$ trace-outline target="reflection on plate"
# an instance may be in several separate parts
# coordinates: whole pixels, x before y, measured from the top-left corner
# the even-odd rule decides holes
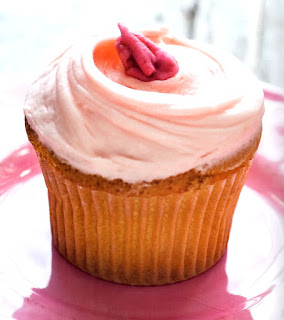
[[[49,222],[47,197],[44,183],[36,157],[30,145],[25,145],[8,155],[0,164],[0,319],[32,320],[37,319],[199,319],[284,319],[283,295],[284,291],[284,169],[284,158],[280,151],[283,146],[284,127],[283,122],[284,116],[283,97],[266,92],[267,99],[262,142],[239,201],[235,214],[227,253],[213,268],[198,277],[175,284],[156,287],[136,287],[111,283],[96,278],[84,273],[64,260],[52,246]]]

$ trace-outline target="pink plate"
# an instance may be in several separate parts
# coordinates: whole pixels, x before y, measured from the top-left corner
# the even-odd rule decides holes
[[[46,189],[34,151],[27,143],[0,159],[0,319],[40,320],[75,319],[202,319],[258,319],[273,320],[284,319],[284,266],[284,134],[284,97],[281,93],[265,89],[266,111],[264,119],[263,138],[245,187],[242,192],[235,214],[229,243],[226,255],[213,268],[201,275],[190,280],[175,284],[156,287],[135,287],[110,283],[93,277],[72,266],[61,257],[51,244],[51,238]],[[1,129],[1,138],[6,133]]]

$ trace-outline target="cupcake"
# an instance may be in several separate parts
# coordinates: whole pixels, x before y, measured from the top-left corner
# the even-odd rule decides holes
[[[48,191],[52,236],[54,244],[63,257],[82,270],[105,280],[134,285],[158,285],[172,283],[191,278],[209,269],[221,258],[226,249],[235,207],[261,137],[263,108],[263,93],[256,79],[236,58],[200,43],[171,36],[164,29],[133,34],[125,27],[120,25],[121,36],[100,37],[95,36],[69,48],[49,65],[33,84],[27,96],[24,109],[27,134],[38,156]]]

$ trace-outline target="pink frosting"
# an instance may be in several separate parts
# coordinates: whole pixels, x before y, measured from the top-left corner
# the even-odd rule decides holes
[[[36,131],[41,141],[64,161],[83,172],[90,174],[98,174],[108,179],[120,179],[132,183],[166,178],[194,168],[202,170],[232,155],[248,143],[260,129],[263,112],[263,93],[257,81],[238,60],[229,55],[217,52],[211,48],[192,41],[177,39],[167,35],[165,30],[158,31],[144,31],[143,35],[174,57],[180,67],[175,76],[163,81],[158,80],[145,82],[126,75],[123,66],[115,49],[116,37],[104,38],[94,37],[79,45],[72,46],[50,64],[46,71],[34,82],[27,96],[25,107],[25,114],[31,127]]]

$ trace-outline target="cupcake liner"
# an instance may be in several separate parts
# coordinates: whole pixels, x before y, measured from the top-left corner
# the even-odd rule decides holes
[[[192,277],[203,272],[215,264],[225,252],[229,236],[234,210],[251,162],[250,160],[233,172],[229,173],[226,177],[211,184],[205,183],[198,187],[192,186],[188,191],[161,196],[140,196],[118,195],[85,187],[66,179],[44,159],[40,159],[42,169],[48,190],[49,198],[51,227],[54,245],[63,256],[73,264],[83,270],[97,277],[114,282],[136,285],[158,285],[181,281]]]

